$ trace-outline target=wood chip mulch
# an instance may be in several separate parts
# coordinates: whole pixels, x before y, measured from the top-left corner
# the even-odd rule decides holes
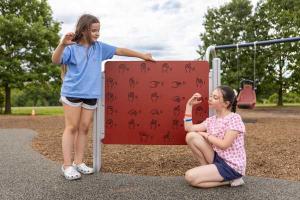
[[[238,110],[246,124],[247,133],[246,138],[247,168],[247,175],[252,176],[266,177],[300,181],[300,107],[273,107],[271,108],[257,108],[253,110]],[[162,176],[183,176],[185,171],[198,165],[187,146],[164,146],[116,145],[103,145],[102,155],[102,167],[101,171],[105,172],[141,175]],[[62,163],[61,138],[64,127],[64,120],[63,116],[10,116],[0,115],[0,128],[27,128],[36,131],[39,135],[32,141],[32,147],[46,157],[51,160]],[[87,150],[85,154],[87,164],[92,165],[92,141],[90,136]]]

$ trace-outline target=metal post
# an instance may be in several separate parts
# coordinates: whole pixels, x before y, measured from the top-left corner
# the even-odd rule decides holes
[[[212,93],[213,89],[213,83],[212,76],[213,78],[213,73],[212,69],[210,69],[209,74],[209,95]]]
[[[100,145],[98,141],[98,135],[97,130],[99,129],[98,126],[98,113],[100,112],[100,108],[99,105],[96,109],[95,113],[94,111],[93,129],[93,168],[95,172],[98,172],[99,170],[99,153],[98,155],[99,149],[99,145]]]
[[[102,98],[99,99],[97,108],[94,115],[93,126],[93,168],[95,172],[99,172],[101,167],[101,149],[102,143],[101,141],[104,137],[105,130],[104,128],[105,118],[104,120],[105,106],[105,89],[104,91],[105,85],[105,76],[103,72],[102,74]]]
[[[210,96],[214,88],[214,86],[213,83],[214,85],[213,78],[213,71],[214,70],[210,69],[209,74],[209,94]],[[213,115],[214,115],[214,111],[213,110],[209,108],[209,117]]]
[[[215,89],[215,88],[221,85],[221,62],[220,58],[214,58],[212,61],[212,69],[213,85],[212,84],[213,88],[211,89]]]
[[[217,87],[221,85],[221,59],[219,58],[213,58],[212,63],[212,69],[210,70],[209,77],[209,94]],[[214,114],[213,111],[214,110],[209,109],[209,116],[212,116]]]

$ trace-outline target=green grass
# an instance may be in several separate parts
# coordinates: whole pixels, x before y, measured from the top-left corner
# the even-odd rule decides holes
[[[275,107],[278,105],[274,104],[270,104],[272,103],[268,104],[257,103],[256,106],[259,107]],[[284,103],[284,107],[296,107],[300,106],[300,103]]]
[[[31,115],[33,109],[35,110],[35,114],[38,115],[63,115],[63,110],[62,106],[51,106],[47,107],[12,107],[12,114],[15,115]]]

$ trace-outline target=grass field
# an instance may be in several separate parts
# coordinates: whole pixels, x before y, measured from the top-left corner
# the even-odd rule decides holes
[[[274,104],[256,104],[257,107],[275,107],[278,105]],[[296,106],[294,107],[300,106],[300,103],[284,103],[284,107],[289,107],[292,106],[290,107]]]
[[[48,107],[12,107],[12,114],[15,115],[31,115],[33,108],[35,112],[35,115],[63,115],[63,110],[62,106],[52,106]]]

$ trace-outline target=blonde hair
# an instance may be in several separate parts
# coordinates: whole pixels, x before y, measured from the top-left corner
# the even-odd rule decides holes
[[[63,80],[67,71],[67,66],[65,65],[61,65],[61,79]]]

